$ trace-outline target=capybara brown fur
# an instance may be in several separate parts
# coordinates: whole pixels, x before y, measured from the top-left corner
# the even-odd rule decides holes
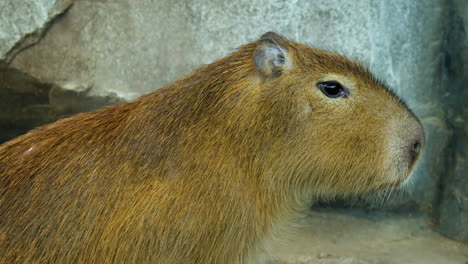
[[[297,215],[319,197],[349,197],[400,185],[407,179],[424,143],[423,130],[418,120],[399,99],[360,64],[335,54],[296,43],[269,31],[257,41],[243,46],[231,54],[149,94],[130,102],[87,113],[79,114],[38,128],[0,146],[0,262],[9,263],[251,263],[263,252],[269,243],[292,223]]]

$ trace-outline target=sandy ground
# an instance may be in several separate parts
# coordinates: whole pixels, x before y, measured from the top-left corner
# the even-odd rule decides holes
[[[454,241],[444,237],[430,229],[430,225],[424,217],[415,215],[374,212],[370,214],[359,210],[319,210],[311,211],[309,216],[303,219],[302,225],[295,239],[274,247],[278,261],[267,261],[268,264],[385,264],[468,264],[468,244]]]

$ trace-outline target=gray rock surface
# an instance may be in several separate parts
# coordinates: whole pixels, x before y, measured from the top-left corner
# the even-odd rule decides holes
[[[442,174],[441,186],[440,203],[437,208],[439,222],[438,225],[440,231],[450,237],[468,242],[468,163],[467,159],[468,145],[468,125],[467,121],[468,117],[468,92],[467,88],[468,78],[468,35],[466,32],[468,29],[468,1],[458,0],[448,12],[450,18],[447,33],[449,35],[446,45],[446,55],[445,64],[447,67],[447,71],[443,73],[443,85],[446,89],[449,95],[445,103],[450,106],[447,113],[451,136],[446,163],[446,173]]]
[[[309,217],[303,218],[300,226],[293,235],[294,239],[286,239],[271,246],[273,253],[270,254],[274,260],[269,260],[257,264],[464,264],[468,262],[468,244],[449,239],[431,230],[425,218],[420,215],[397,214],[386,212],[375,212],[369,214],[361,210],[327,210],[322,209],[311,211]]]
[[[36,44],[41,39],[42,35],[46,30],[50,22],[58,15],[65,11],[72,4],[72,0],[39,0],[35,1],[21,0],[8,0],[4,1],[0,1],[0,59],[4,59],[7,57],[14,57],[15,52],[19,52],[23,48],[27,46]]]
[[[112,103],[130,100],[177,79],[199,66],[226,55],[240,45],[254,40],[267,31],[276,31],[292,39],[318,47],[333,50],[361,60],[404,99],[421,120],[425,128],[427,145],[421,161],[415,171],[415,182],[411,189],[411,194],[402,199],[393,199],[388,206],[395,209],[416,207],[431,214],[440,223],[439,229],[449,236],[468,241],[468,193],[466,151],[467,116],[465,87],[467,82],[468,42],[464,33],[467,27],[468,13],[466,1],[461,0],[447,1],[438,0],[416,1],[399,0],[391,1],[357,0],[271,1],[259,0],[249,1],[209,0],[195,1],[143,0],[139,1],[119,0],[56,0],[27,1],[23,0],[2,0],[0,7],[0,140],[12,137],[40,124],[74,113],[94,109]]]
[[[0,4],[0,105],[0,142],[4,141],[27,131],[36,126],[55,120],[58,115],[51,114],[51,105],[49,104],[48,93],[51,87],[47,80],[40,80],[24,71],[14,68],[9,65],[16,55],[38,44],[47,32],[50,26],[64,13],[71,7],[73,0],[2,0]]]

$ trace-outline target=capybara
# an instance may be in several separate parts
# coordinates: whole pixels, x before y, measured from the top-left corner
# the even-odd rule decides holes
[[[404,184],[425,142],[422,126],[405,104],[360,64],[341,56],[294,42],[270,31],[255,42],[243,46],[231,54],[149,94],[130,102],[91,112],[78,114],[38,128],[0,146],[0,259],[3,263],[252,263],[265,251],[266,245],[283,233],[299,214],[318,198],[351,197]]]

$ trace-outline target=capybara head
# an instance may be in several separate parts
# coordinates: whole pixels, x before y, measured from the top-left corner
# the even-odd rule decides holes
[[[230,113],[223,119],[230,125],[226,137],[234,137],[232,149],[248,150],[251,156],[249,160],[256,164],[255,168],[267,175],[266,180],[278,188],[298,188],[307,193],[311,192],[318,195],[353,195],[400,185],[407,179],[424,143],[424,134],[421,124],[404,103],[360,64],[338,55],[290,41],[277,34],[270,32],[263,35],[259,41],[242,47],[240,51],[231,55],[222,65],[226,72],[234,71],[222,81],[228,84],[228,91],[224,91],[224,106],[230,105]]]

